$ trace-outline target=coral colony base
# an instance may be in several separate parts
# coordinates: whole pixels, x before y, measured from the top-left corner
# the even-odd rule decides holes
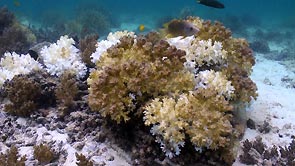
[[[137,141],[141,139],[141,145],[128,143],[131,147],[122,149],[130,152],[131,157],[130,164],[146,165],[150,162],[157,164],[173,164],[185,165],[195,163],[201,163],[209,165],[231,165],[236,157],[235,146],[244,131],[244,123],[239,119],[246,106],[252,99],[257,99],[257,88],[254,82],[249,77],[252,71],[252,67],[255,63],[254,58],[247,42],[243,39],[232,38],[230,31],[218,22],[212,23],[196,17],[190,17],[184,20],[198,30],[195,35],[170,37],[175,35],[164,29],[161,33],[153,32],[144,35],[137,35],[133,32],[122,31],[108,34],[107,39],[96,43],[96,52],[89,53],[93,48],[80,50],[74,46],[75,41],[67,36],[61,36],[57,42],[42,48],[36,61],[28,55],[7,52],[1,59],[0,68],[0,84],[2,91],[2,98],[5,99],[4,111],[11,115],[26,117],[32,120],[36,118],[42,124],[46,124],[47,119],[42,117],[52,116],[51,123],[67,123],[79,126],[79,121],[83,121],[80,127],[90,132],[70,129],[70,125],[62,127],[62,133],[73,142],[88,137],[90,133],[97,136],[100,132],[99,140],[111,139],[112,136],[118,137],[118,133],[124,133],[118,140],[127,141],[131,138]],[[17,160],[17,150],[12,147],[9,152],[0,156],[1,163],[9,163],[18,161],[22,165],[25,161],[31,163],[34,159],[43,164],[55,162],[62,163],[69,163],[68,158],[75,152],[81,152],[82,147],[63,149],[59,147],[66,142],[57,141],[47,145],[40,144],[33,147],[34,155]],[[76,153],[77,165],[92,165],[98,152],[92,149],[86,156]],[[58,107],[58,111],[63,111],[53,116],[48,107]],[[3,145],[10,140],[8,132],[6,137],[1,138]],[[84,40],[93,44],[92,39]],[[92,68],[88,67],[92,63],[96,65]],[[45,130],[50,130],[50,123]],[[40,155],[40,151],[47,152]],[[108,141],[112,144],[117,141]],[[19,146],[16,142],[15,147]]]

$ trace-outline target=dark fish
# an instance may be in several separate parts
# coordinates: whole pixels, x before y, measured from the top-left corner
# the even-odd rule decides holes
[[[190,36],[196,34],[200,30],[191,23],[183,20],[173,20],[167,24],[167,29],[168,33],[172,35],[173,36]]]
[[[224,4],[223,4],[220,2],[216,0],[198,0],[197,2],[203,5],[211,7],[216,8],[222,9],[225,8]]]

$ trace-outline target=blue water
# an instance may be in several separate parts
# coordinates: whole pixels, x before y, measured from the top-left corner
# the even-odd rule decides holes
[[[295,0],[219,0],[225,5],[225,9],[215,9],[197,4],[195,0],[152,0],[143,1],[133,0],[80,0],[6,0],[0,0],[0,4],[1,6],[5,5],[20,16],[24,16],[32,19],[39,20],[41,16],[48,12],[54,12],[60,14],[60,17],[72,17],[77,9],[82,6],[89,5],[87,4],[102,6],[116,17],[125,16],[129,15],[131,19],[134,18],[140,19],[140,18],[144,19],[144,16],[150,15],[167,16],[177,17],[183,8],[189,8],[194,12],[192,13],[207,19],[219,19],[228,15],[243,16],[248,15],[269,23],[278,22],[295,22]],[[19,6],[14,5],[15,2],[19,2]]]
[[[71,26],[70,22],[77,19],[81,13],[86,13],[90,11],[100,11],[105,15],[109,25],[103,30],[98,30],[99,36],[104,36],[111,31],[128,29],[127,30],[137,31],[136,26],[141,24],[145,25],[147,30],[155,30],[159,28],[163,22],[173,18],[180,18],[189,15],[199,16],[204,19],[218,20],[222,22],[235,33],[243,35],[242,30],[248,26],[255,26],[259,25],[263,29],[271,29],[278,32],[285,28],[295,29],[295,0],[219,0],[225,5],[225,9],[218,9],[212,8],[198,4],[195,0],[148,0],[144,1],[132,0],[58,0],[0,0],[0,6],[6,6],[17,15],[18,19],[27,24],[39,27],[47,28],[57,24],[67,24]],[[73,33],[66,30],[61,33]],[[85,17],[92,18],[89,15]],[[93,27],[91,31],[97,27]],[[89,27],[94,26],[90,24]],[[88,20],[87,22],[92,22]]]

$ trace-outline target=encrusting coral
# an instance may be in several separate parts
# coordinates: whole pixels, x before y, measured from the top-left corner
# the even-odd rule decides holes
[[[1,153],[0,156],[0,166],[25,166],[26,156],[22,156],[19,160],[18,150],[15,146],[11,146],[10,150],[9,151],[8,149],[6,154]]]

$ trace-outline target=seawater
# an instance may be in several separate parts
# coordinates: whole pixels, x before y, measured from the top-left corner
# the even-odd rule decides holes
[[[72,34],[78,27],[79,21],[83,20],[82,15],[91,11],[95,14],[100,12],[105,15],[108,22],[107,28],[98,30],[101,40],[111,31],[126,30],[138,32],[138,25],[145,25],[145,32],[157,30],[167,21],[176,18],[183,18],[189,15],[198,16],[204,19],[217,20],[221,22],[232,30],[233,34],[239,37],[244,37],[250,41],[261,40],[270,40],[265,38],[256,38],[253,32],[258,28],[263,31],[273,31],[273,34],[280,33],[286,33],[280,36],[280,40],[284,40],[284,37],[294,39],[295,35],[287,35],[294,33],[295,27],[295,0],[218,0],[225,5],[225,9],[216,9],[198,4],[196,0],[148,0],[146,1],[132,0],[45,0],[0,0],[0,7],[6,6],[9,10],[13,12],[21,22],[29,26],[40,28],[55,28],[67,25],[68,30],[63,30],[57,29],[61,34],[59,35]],[[80,31],[85,30],[92,32],[99,28],[98,25],[91,25],[91,14],[85,16],[89,18],[84,21],[84,29],[80,27]],[[284,47],[292,48],[295,44],[290,44]]]
[[[291,23],[295,24],[295,0],[219,0],[225,5],[225,9],[216,9],[200,5],[194,0],[148,0],[144,1],[132,0],[0,0],[0,6],[6,6],[20,17],[22,17],[32,21],[40,21],[45,13],[50,13],[58,15],[62,18],[69,18],[73,17],[78,9],[84,6],[98,6],[102,7],[109,12],[115,17],[119,19],[122,18],[133,20],[142,20],[143,23],[153,21],[160,17],[170,16],[175,18],[179,17],[181,12],[185,9],[189,9],[192,14],[206,19],[221,20],[228,16],[248,16],[261,21],[266,24],[281,23]],[[15,5],[19,1],[19,6]],[[152,20],[146,20],[148,19],[154,19]]]

